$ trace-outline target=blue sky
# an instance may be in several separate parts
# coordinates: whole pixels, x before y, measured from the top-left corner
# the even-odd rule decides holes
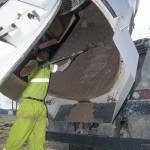
[[[137,14],[135,18],[135,29],[133,31],[132,35],[132,39],[135,40],[143,38],[150,38],[150,0],[140,0],[140,3],[139,8]],[[11,103],[10,99],[5,97],[0,93],[0,108],[8,109],[11,108]]]

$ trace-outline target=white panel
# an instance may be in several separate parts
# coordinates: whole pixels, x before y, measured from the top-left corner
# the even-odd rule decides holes
[[[38,7],[45,8],[51,3],[52,3],[52,0],[21,0],[19,1],[24,2]]]
[[[118,92],[118,101],[116,103],[115,109],[114,111],[112,120],[115,119],[115,118],[123,104],[126,98],[130,91],[135,79],[134,79],[130,73],[129,73],[127,68],[126,68],[123,76],[119,83],[118,83],[116,87],[115,87]]]
[[[118,28],[121,30],[127,27],[129,28],[131,21],[131,20],[133,13],[133,9],[132,8],[128,8],[123,10],[122,10],[119,15],[118,24]]]
[[[135,77],[137,68],[138,60],[139,56],[136,48],[131,38],[129,31],[128,31],[126,27],[125,29],[120,31],[121,30],[116,30],[115,34],[114,35],[113,39],[122,57],[129,71],[133,77],[134,79]]]
[[[39,40],[41,37],[45,32],[53,20],[57,13],[59,9],[61,4],[61,0],[52,0],[47,7],[47,10],[44,10],[38,7],[33,6],[26,3],[22,3],[21,1],[11,0],[7,2],[1,7],[0,8],[0,17],[1,23],[0,21],[0,26],[4,26],[3,27],[11,24],[16,18],[18,13],[24,14],[26,12],[35,10],[40,16],[40,23],[38,20],[38,28],[36,25],[36,28],[31,28],[31,32],[27,35],[21,34],[20,30],[12,31],[15,33],[8,34],[5,38],[5,39],[7,42],[8,43],[12,43],[12,45],[16,45],[14,52],[12,53],[8,51],[8,52],[13,55],[7,55],[8,57],[12,57],[6,61],[3,62],[5,62],[5,66],[0,66],[0,73],[1,71],[0,78],[0,85],[1,85],[8,75],[15,70],[15,69],[22,61],[27,55]],[[7,53],[7,48],[4,48],[3,46],[3,51],[6,51]],[[0,60],[2,60],[2,53],[0,56]],[[43,18],[42,14],[43,12],[44,16]],[[29,28],[31,24],[30,23]],[[6,63],[9,62],[9,64]],[[4,21],[7,20],[9,21]],[[1,43],[0,46],[1,48]]]
[[[4,74],[2,74],[2,73],[5,68],[6,70],[11,60],[15,53],[15,47],[11,45],[4,42],[0,41],[1,54],[0,55],[0,73],[1,71],[0,75],[0,79],[2,79]]]
[[[18,18],[18,14],[24,15],[22,14],[24,14],[28,11],[31,11],[36,10],[36,11],[39,15],[40,16],[44,15],[46,12],[46,11],[40,8],[30,5],[29,5],[25,3],[20,2],[15,0],[11,0],[7,2],[6,3],[6,4],[1,7],[0,10],[0,20],[4,20],[0,22],[0,26],[5,27],[13,23],[14,20]],[[53,3],[51,7],[53,8],[55,3],[57,2]]]
[[[136,73],[137,69],[138,61],[139,56],[134,44],[128,31],[126,27],[125,29],[120,31],[121,30],[116,30],[115,34],[114,35],[113,39],[117,47],[124,62],[126,70],[125,69],[124,76],[125,84],[120,84],[121,90],[120,92],[118,101],[117,101],[113,117],[113,119],[115,118],[121,107],[129,92],[135,80]]]

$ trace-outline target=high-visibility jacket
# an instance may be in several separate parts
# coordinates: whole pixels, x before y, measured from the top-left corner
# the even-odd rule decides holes
[[[56,65],[50,64],[49,68],[50,69],[46,68],[39,67],[35,69],[31,72],[32,73],[28,75],[28,83],[26,88],[23,93],[23,97],[31,97],[39,99],[44,99],[46,95],[48,89],[50,77],[51,72],[55,72],[57,71],[57,67],[59,66]],[[37,60],[32,60],[25,66],[33,65],[31,64],[38,63]]]
[[[46,127],[47,113],[45,104],[42,102],[31,100],[26,97],[30,97],[40,99],[44,99],[48,89],[50,74],[52,72],[56,72],[57,70],[57,65],[50,65],[49,68],[45,68],[39,67],[33,70],[29,76],[28,75],[29,81],[26,89],[23,93],[23,97],[24,97],[17,112],[17,119],[12,128],[11,129],[10,133],[5,145],[6,150],[19,150],[26,140],[29,138],[29,149],[32,150],[44,150],[45,137]],[[37,60],[32,60],[25,66],[33,65],[31,64],[38,63]]]

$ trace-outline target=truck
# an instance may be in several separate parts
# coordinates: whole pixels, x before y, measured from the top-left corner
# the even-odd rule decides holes
[[[94,43],[96,47],[80,55],[74,60],[72,64],[65,72],[61,73],[52,74],[49,90],[45,99],[48,111],[49,125],[46,138],[49,142],[50,148],[55,149],[135,149],[150,149],[149,116],[150,83],[149,70],[149,39],[143,39],[133,42],[131,35],[134,25],[134,20],[139,4],[139,0],[133,0],[132,2],[128,0],[95,0],[60,0],[54,1],[46,0],[42,1],[28,0],[10,0],[0,7],[0,15],[1,21],[6,15],[7,19],[6,22],[2,22],[0,34],[1,38],[0,44],[4,52],[0,57],[0,72],[1,70],[0,81],[1,86],[0,89],[1,93],[16,101],[20,101],[22,93],[26,86],[27,80],[19,75],[21,69],[29,60],[34,58],[38,50],[47,49],[51,55],[50,62],[83,49],[89,44]]]

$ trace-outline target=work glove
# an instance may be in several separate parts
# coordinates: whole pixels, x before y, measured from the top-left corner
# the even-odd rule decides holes
[[[48,61],[44,61],[46,62],[41,62],[39,66],[41,66],[43,68],[49,68],[50,62]]]
[[[75,58],[76,58],[78,54],[75,52],[73,52],[70,58],[72,62]]]
[[[38,61],[38,65],[39,67],[42,66],[45,61]]]

